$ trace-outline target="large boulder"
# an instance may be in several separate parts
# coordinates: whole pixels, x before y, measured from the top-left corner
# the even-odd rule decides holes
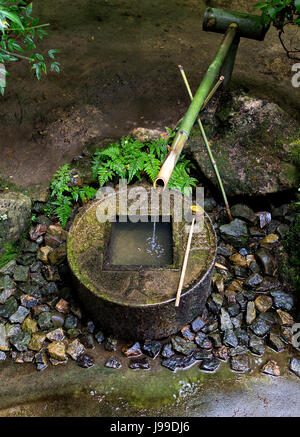
[[[7,191],[7,192],[0,193],[0,255],[4,252],[5,248],[4,247],[6,243],[17,241],[29,225],[31,216],[31,199],[28,197],[20,193]]]
[[[215,112],[215,122],[217,126],[217,134],[208,135],[212,150],[226,191],[228,195],[262,195],[297,188],[299,183],[299,172],[296,165],[298,160],[299,165],[300,144],[299,127],[293,119],[276,104],[265,100],[257,99],[241,94],[229,94],[229,99],[224,104],[224,99],[220,99],[222,106]],[[195,125],[185,149],[191,154],[205,176],[217,186],[219,186],[205,146],[199,130]],[[208,128],[207,132],[216,131]]]

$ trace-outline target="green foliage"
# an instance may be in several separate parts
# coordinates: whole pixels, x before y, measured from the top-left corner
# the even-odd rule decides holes
[[[9,62],[14,62],[20,60],[27,60],[31,65],[31,70],[33,70],[37,79],[40,80],[43,73],[47,75],[47,63],[50,62],[50,71],[60,72],[59,62],[55,61],[55,55],[59,51],[55,49],[50,49],[47,54],[48,62],[42,54],[35,52],[37,45],[37,40],[42,40],[49,33],[43,29],[50,24],[39,24],[39,18],[32,18],[32,10],[33,4],[26,1],[21,0],[17,2],[14,0],[0,0],[0,62],[6,66]],[[4,95],[4,86],[0,86],[0,93]],[[1,74],[10,75],[7,71],[2,69]],[[25,51],[27,56],[23,55]]]
[[[300,241],[299,237],[300,233],[300,212],[296,218],[295,222],[290,227],[284,238],[283,244],[289,256],[289,269],[292,280],[295,287],[300,290]]]
[[[129,183],[136,177],[139,181],[143,175],[147,175],[152,182],[156,179],[162,164],[168,155],[167,141],[161,137],[154,141],[147,141],[143,143],[139,140],[135,140],[129,137],[120,139],[120,143],[113,143],[103,150],[96,150],[93,157],[92,168],[93,177],[98,179],[100,188],[106,183],[117,178],[126,179]],[[189,175],[192,167],[191,162],[181,155],[169,181],[168,188],[176,189],[182,192],[190,193],[193,186],[196,186],[197,180]],[[169,129],[169,139],[171,131]]]
[[[19,244],[15,243],[6,243],[3,248],[4,249],[4,253],[0,256],[0,268],[1,268],[9,262],[17,257],[20,251],[20,249]]]
[[[44,211],[48,215],[56,214],[64,228],[71,214],[72,210],[73,204],[79,202],[84,203],[86,199],[90,199],[97,193],[95,188],[88,186],[78,187],[80,186],[72,186],[71,179],[70,167],[67,163],[59,169],[54,175],[50,184],[51,196]]]
[[[164,138],[160,138],[155,141],[142,142],[129,137],[121,138],[120,143],[113,143],[104,149],[100,150],[96,150],[93,156],[91,169],[95,182],[100,188],[109,181],[118,181],[118,179],[127,179],[128,184],[135,179],[140,179],[146,175],[153,183],[159,172],[160,168],[168,153],[167,142]],[[72,179],[70,166],[67,164],[60,168],[54,175],[50,184],[50,198],[44,209],[44,213],[49,216],[56,215],[64,228],[71,214],[74,203],[81,202],[82,204],[96,195],[96,189],[90,186],[72,186]],[[181,155],[167,187],[179,190],[186,194],[190,194],[193,186],[196,186],[197,180],[189,175],[192,167],[191,162]],[[169,130],[169,138],[175,135]]]
[[[266,0],[264,1],[260,1],[255,5],[254,10],[262,10],[262,16],[265,26],[272,24],[278,29],[279,33],[279,37],[282,45],[288,56],[293,59],[299,59],[291,55],[291,53],[296,53],[300,50],[288,50],[285,45],[283,41],[281,36],[284,31],[284,27],[289,24],[294,25],[300,26],[300,0]]]

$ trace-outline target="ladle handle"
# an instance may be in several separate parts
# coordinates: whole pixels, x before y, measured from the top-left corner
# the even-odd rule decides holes
[[[192,238],[195,220],[195,216],[194,215],[192,222],[189,235],[183,263],[179,284],[176,297],[175,306],[175,308],[179,306],[182,289],[186,271],[187,265],[190,249]]]

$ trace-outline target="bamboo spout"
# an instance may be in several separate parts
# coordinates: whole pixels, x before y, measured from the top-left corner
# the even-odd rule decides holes
[[[172,148],[161,169],[156,180],[154,182],[154,188],[160,187],[164,190],[167,185],[182,150],[188,138],[188,134],[181,130],[177,132],[172,145]]]
[[[227,30],[223,40],[215,57],[208,69],[195,95],[193,100],[186,113],[180,125],[179,130],[176,135],[172,144],[170,152],[163,164],[159,173],[154,183],[155,188],[160,187],[165,189],[169,181],[180,154],[187,140],[198,115],[204,102],[208,95],[218,75],[222,65],[238,32],[238,24],[232,23]]]

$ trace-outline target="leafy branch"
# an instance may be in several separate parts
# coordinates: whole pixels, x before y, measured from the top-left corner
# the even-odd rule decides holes
[[[295,54],[300,53],[300,49],[289,50],[286,46],[283,39],[284,27],[288,25],[293,25],[300,26],[300,0],[267,0],[265,1],[261,1],[256,4],[254,8],[256,10],[262,10],[262,16],[265,26],[268,26],[272,23],[276,28],[279,32],[278,35],[282,46],[286,53],[289,59],[300,60]]]
[[[35,53],[37,46],[37,40],[42,40],[49,34],[44,28],[50,25],[49,23],[39,24],[39,18],[32,18],[32,2],[28,4],[28,1],[20,0],[17,2],[14,0],[0,0],[0,62],[6,67],[9,62],[14,62],[20,60],[25,60],[31,64],[31,70],[34,71],[36,77],[39,81],[43,73],[47,75],[47,65],[50,61],[50,70],[56,72],[60,72],[60,64],[55,60],[55,56],[59,51],[55,49],[50,49],[47,54],[46,59],[41,53]],[[1,82],[0,87],[0,93],[4,95],[5,86]],[[1,74],[9,75],[5,68],[2,67]]]

